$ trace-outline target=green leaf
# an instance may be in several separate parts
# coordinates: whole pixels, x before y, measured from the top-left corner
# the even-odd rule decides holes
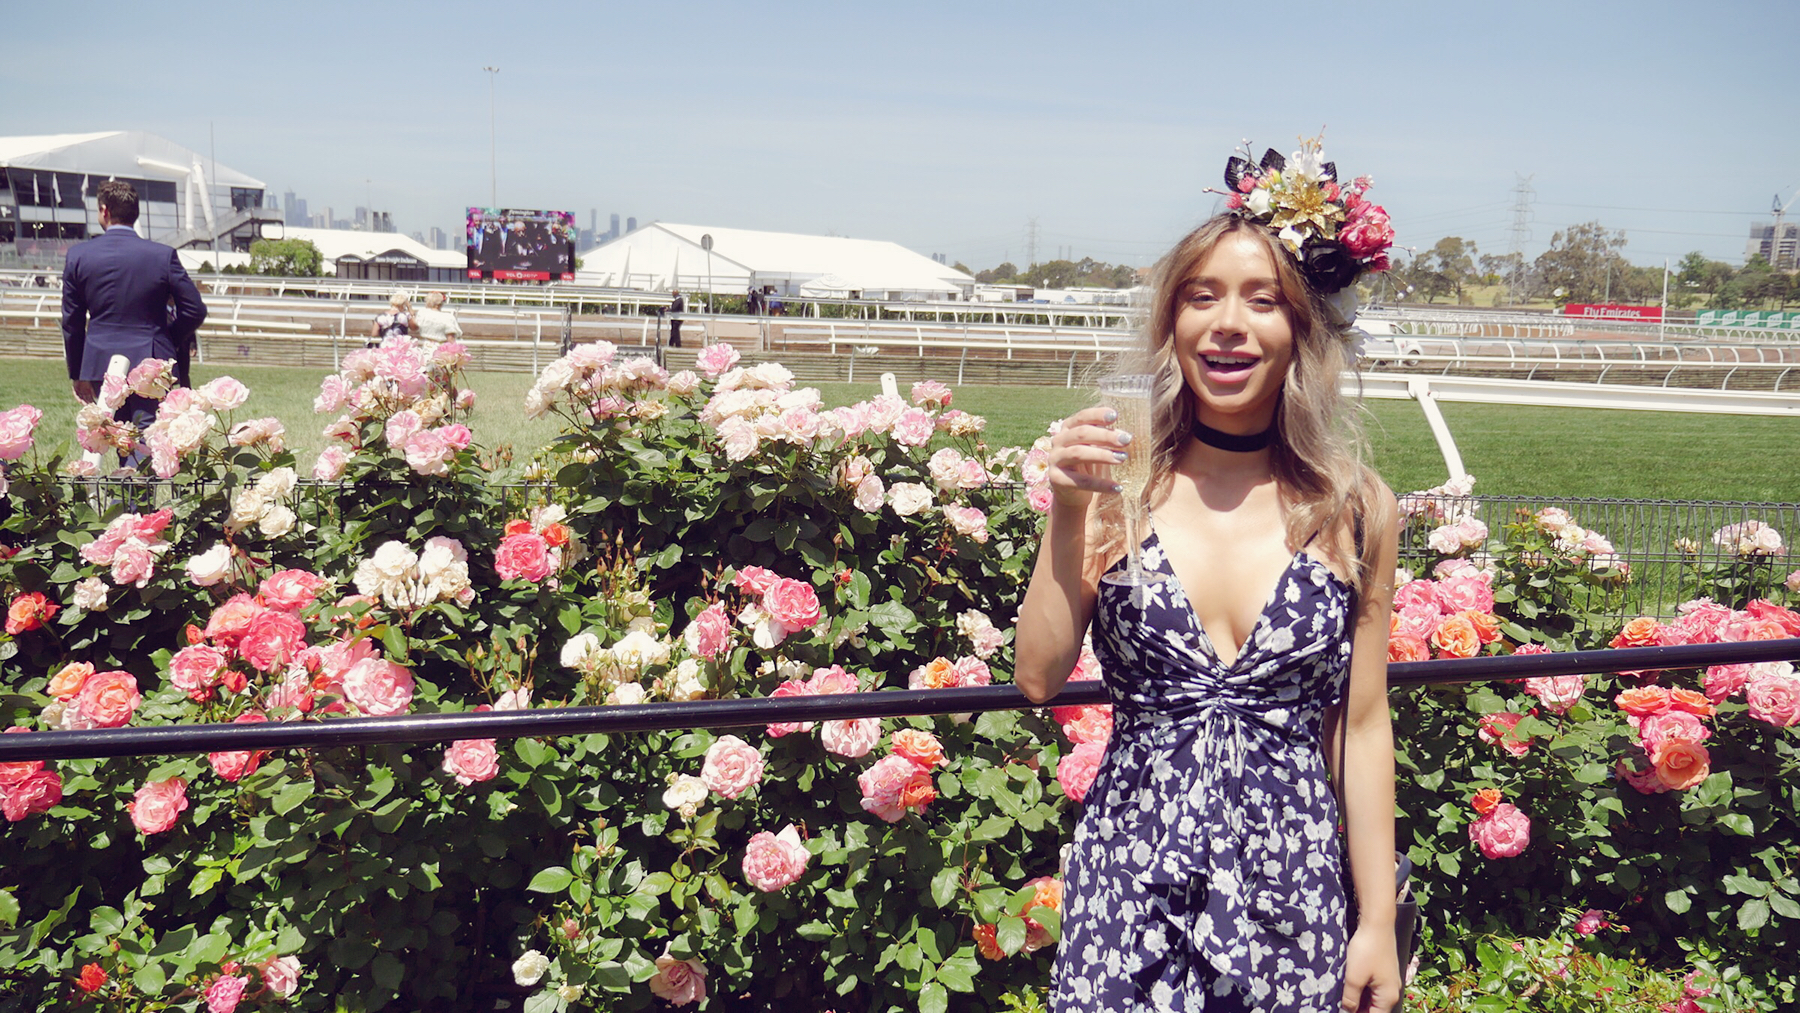
[[[1781,893],[1772,893],[1767,899],[1774,912],[1785,918],[1800,919],[1800,902],[1796,902],[1793,898]]]
[[[962,870],[955,866],[948,866],[937,873],[931,880],[930,893],[933,904],[940,908],[948,906],[954,898]]]
[[[948,994],[943,984],[934,981],[923,986],[920,991],[918,1005],[919,1013],[946,1013],[948,1006]]]
[[[979,971],[975,956],[967,946],[948,958],[938,967],[935,978],[951,990],[965,993],[974,991],[974,980]]]
[[[538,871],[527,886],[528,892],[559,893],[567,889],[574,879],[573,875],[566,867],[554,866]]]
[[[1692,899],[1685,889],[1674,889],[1664,894],[1664,903],[1671,912],[1677,914],[1684,914],[1692,907]]]
[[[279,815],[285,815],[311,797],[315,791],[312,781],[298,781],[283,788],[277,793],[271,803],[272,810]]]
[[[20,911],[20,907],[16,897],[11,889],[0,889],[0,920],[9,926],[15,926]]]
[[[398,990],[404,977],[405,970],[402,962],[391,953],[382,952],[375,959],[372,966],[373,977],[378,985],[389,990]]]
[[[405,631],[398,626],[389,624],[383,627],[382,640],[390,657],[404,662],[408,657],[409,644]]]
[[[93,932],[106,936],[116,936],[124,930],[126,922],[123,914],[116,909],[108,906],[101,906],[93,909],[90,913],[90,926]],[[16,900],[13,907],[16,913]]]
[[[1016,953],[1023,947],[1027,937],[1027,928],[1023,919],[1012,915],[1005,915],[998,921],[996,941],[1004,953],[1010,955]]]
[[[1737,920],[1738,928],[1747,933],[1755,933],[1768,923],[1770,906],[1766,900],[1758,898],[1747,901],[1739,908]]]

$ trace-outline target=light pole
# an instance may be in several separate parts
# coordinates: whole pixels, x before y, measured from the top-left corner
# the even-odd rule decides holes
[[[500,68],[492,65],[481,68],[490,74],[490,161],[491,207],[498,209],[497,192],[497,121],[495,93],[495,81]]]

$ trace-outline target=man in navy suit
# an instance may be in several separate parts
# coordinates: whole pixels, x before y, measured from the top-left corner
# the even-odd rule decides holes
[[[176,380],[184,386],[189,382],[189,347],[208,310],[172,248],[139,237],[133,228],[138,216],[138,196],[128,183],[109,180],[98,187],[99,215],[104,234],[70,248],[63,269],[62,322],[67,367],[76,397],[91,403],[114,355],[125,355],[131,367],[146,359],[174,359]],[[121,414],[141,427],[154,420],[156,402],[133,395],[121,409]]]

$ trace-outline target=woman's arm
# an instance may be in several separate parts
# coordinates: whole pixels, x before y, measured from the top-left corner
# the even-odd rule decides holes
[[[1381,485],[1366,524],[1367,537],[1375,539],[1375,567],[1358,599],[1348,694],[1343,706],[1340,734],[1344,736],[1343,805],[1351,874],[1358,908],[1357,931],[1351,940],[1346,969],[1344,1009],[1386,1012],[1398,1004],[1401,986],[1395,936],[1395,854],[1393,741],[1387,690],[1387,646],[1397,552],[1397,511],[1393,493]]]
[[[1110,492],[1114,486],[1108,466],[1116,462],[1121,435],[1110,427],[1117,414],[1106,408],[1090,408],[1069,417],[1052,441],[1048,475],[1053,497],[1044,535],[1015,631],[1015,682],[1028,698],[1039,704],[1058,694],[1076,664],[1097,595],[1098,569],[1090,558],[1097,492]]]

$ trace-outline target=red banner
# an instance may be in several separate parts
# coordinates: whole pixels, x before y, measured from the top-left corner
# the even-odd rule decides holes
[[[1649,306],[1614,304],[1566,304],[1563,311],[1566,316],[1608,319],[1647,320],[1662,320],[1662,308],[1658,306]]]

